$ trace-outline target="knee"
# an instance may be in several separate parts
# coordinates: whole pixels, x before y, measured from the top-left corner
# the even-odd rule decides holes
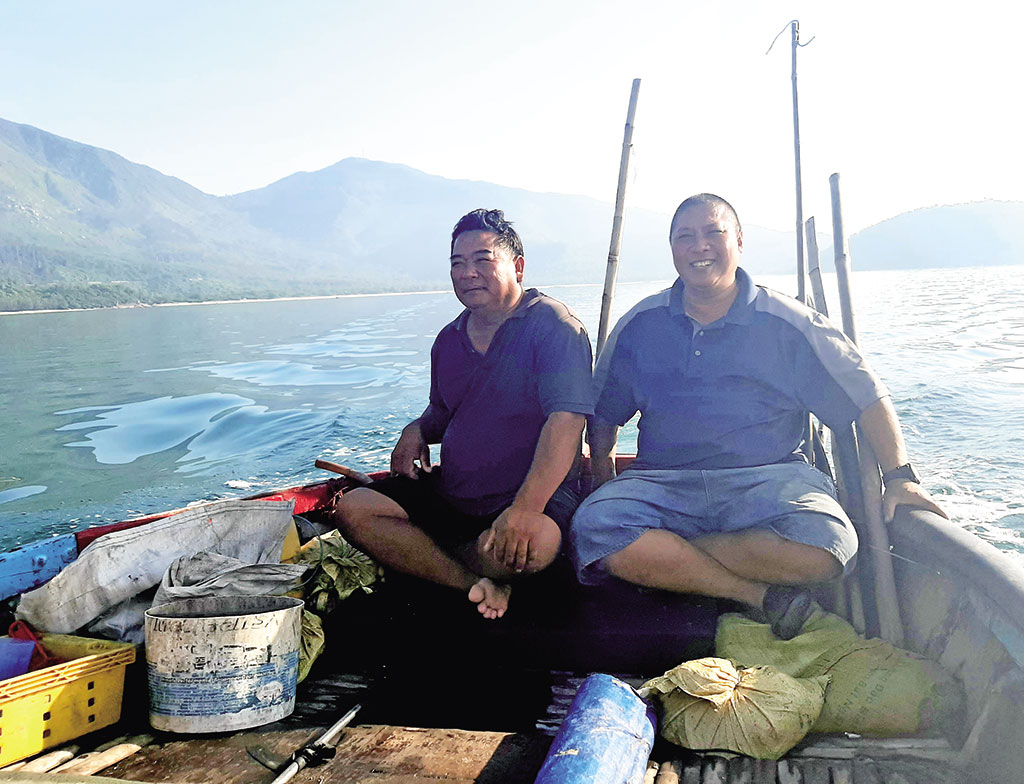
[[[381,494],[365,488],[356,488],[343,494],[337,503],[332,514],[333,523],[342,533],[358,538],[359,534],[371,528],[377,504],[375,497]]]
[[[807,559],[807,569],[806,582],[826,582],[834,580],[842,576],[844,571],[844,566],[833,554],[825,550],[816,548],[813,553]]]
[[[529,549],[526,563],[519,575],[535,574],[549,567],[559,554],[562,542],[561,532],[557,524],[549,518],[548,523],[531,534],[529,540]],[[505,563],[499,562],[493,549],[486,549],[493,529],[487,529],[480,534],[476,542],[476,557],[479,564],[488,565],[484,571],[494,571],[495,575],[505,577],[511,574]]]
[[[557,525],[553,523],[545,528],[531,541],[530,554],[523,573],[533,574],[548,568],[554,561],[560,552],[562,540],[561,533]]]

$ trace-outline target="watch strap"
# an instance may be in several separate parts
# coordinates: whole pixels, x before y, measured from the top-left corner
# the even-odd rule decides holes
[[[920,484],[920,480],[913,467],[910,463],[906,463],[883,473],[882,478],[883,484],[888,484],[894,480],[902,480],[909,481],[913,483]]]

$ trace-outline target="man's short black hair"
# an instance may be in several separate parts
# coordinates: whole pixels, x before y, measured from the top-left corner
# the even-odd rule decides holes
[[[451,240],[451,252],[454,253],[454,244],[460,234],[471,231],[484,231],[493,233],[498,236],[497,244],[509,252],[515,258],[524,255],[523,245],[519,236],[513,227],[511,222],[506,220],[502,210],[478,208],[464,215],[456,224],[453,230]]]
[[[700,205],[722,208],[733,221],[738,235],[743,231],[736,211],[729,202],[716,194],[708,193],[702,193],[688,197],[677,207],[670,224],[670,242],[677,218],[684,212],[693,207]]]

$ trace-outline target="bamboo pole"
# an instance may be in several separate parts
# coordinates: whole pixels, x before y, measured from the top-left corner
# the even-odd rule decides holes
[[[839,173],[834,173],[829,177],[831,195],[833,234],[834,263],[838,286],[843,329],[846,334],[854,343],[858,343],[849,278],[850,267],[843,227],[839,177]]]
[[[897,596],[888,535],[883,518],[882,505],[882,492],[878,462],[873,450],[866,438],[856,438],[859,452],[859,476],[864,508],[864,530],[866,534],[874,568],[875,600],[881,636],[896,646],[902,646],[904,637]],[[844,330],[854,343],[858,343],[849,282],[850,265],[843,228],[838,172],[830,176],[835,261]]]
[[[819,250],[816,238],[815,219],[812,215],[805,223],[808,266],[808,276],[810,280],[812,295],[810,301],[811,305],[821,314],[828,318],[828,310],[825,297],[819,262]]]
[[[833,461],[842,504],[855,520],[863,519],[863,506],[859,483],[859,466],[852,427],[847,427],[844,432],[832,432]],[[811,284],[811,296],[808,301],[818,312],[827,317],[829,313],[820,271],[819,256],[814,216],[807,219],[805,226],[808,254],[808,274]],[[847,617],[857,630],[863,632],[865,628],[862,599],[858,582],[854,580],[845,580],[836,586],[834,601],[837,614]],[[855,480],[851,488],[851,474]]]
[[[807,302],[805,281],[806,277],[803,239],[804,221],[803,223],[802,184],[797,77],[797,50],[799,46],[799,21],[794,19],[791,23],[792,45],[792,68],[791,72],[794,137],[794,148],[796,195],[796,240],[798,281],[797,298],[802,302]]]
[[[596,346],[596,352],[599,356],[607,337],[621,242],[621,234],[629,163],[632,147],[633,124],[641,79],[633,79],[628,109],[621,154],[617,189],[611,237]]]

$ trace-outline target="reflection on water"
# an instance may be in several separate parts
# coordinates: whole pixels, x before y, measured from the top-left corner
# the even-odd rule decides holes
[[[111,407],[88,407],[55,412],[59,416],[68,415],[95,414],[87,420],[76,422],[57,428],[58,432],[89,429],[84,441],[67,442],[67,447],[85,447],[93,450],[97,462],[104,464],[127,464],[145,455],[160,453],[182,444],[202,432],[222,414],[238,407],[253,404],[252,400],[233,395],[211,393],[178,398],[164,397]]]
[[[0,491],[0,504],[3,504],[25,498],[45,492],[48,489],[44,486],[26,485],[7,490]]]
[[[452,294],[418,295],[9,316],[0,318],[0,401],[8,426],[0,464],[0,544],[9,545],[81,525],[176,507],[189,501],[308,481],[325,476],[311,466],[319,455],[366,471],[383,467],[401,428],[424,408],[429,380],[429,350],[435,333],[460,311]],[[853,280],[861,344],[890,389],[902,418],[914,461],[955,520],[1008,550],[1024,551],[1024,320],[1024,276],[1019,268],[855,273]],[[550,293],[572,305],[595,336],[601,292],[599,286],[552,286]],[[622,314],[640,298],[668,282],[618,285],[613,318]],[[783,292],[795,288],[788,277],[767,276],[758,280]],[[635,446],[635,428],[623,429],[623,450]],[[825,276],[829,303],[838,302],[832,277]]]
[[[328,368],[292,362],[264,360],[260,361],[193,368],[220,377],[240,380],[263,386],[295,386],[304,387],[320,385],[350,386],[357,388],[393,385],[401,380],[401,372],[394,368],[367,367],[354,364],[338,368]]]

